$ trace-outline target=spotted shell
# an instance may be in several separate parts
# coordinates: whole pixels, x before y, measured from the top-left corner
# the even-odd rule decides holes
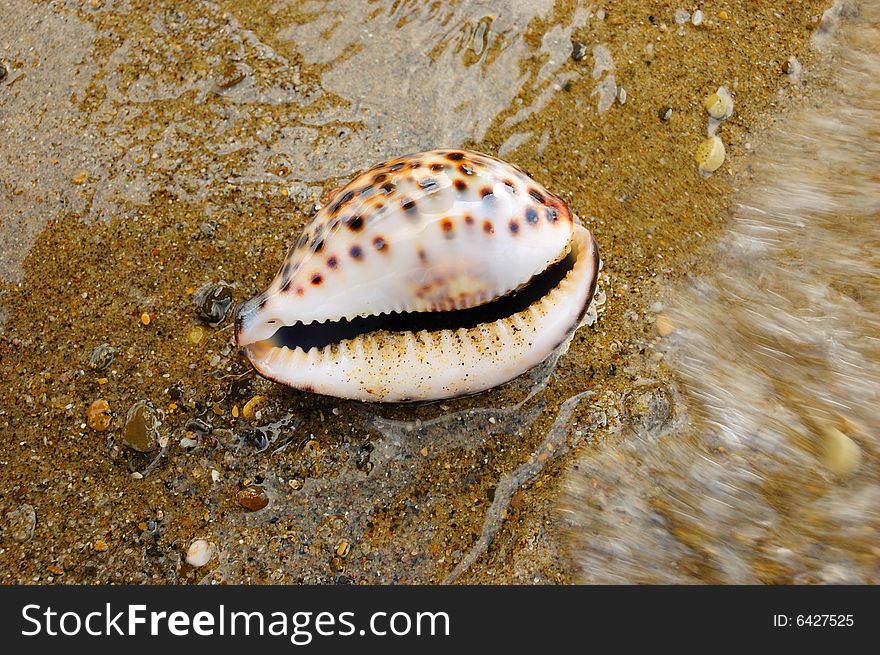
[[[438,150],[399,158],[373,167],[333,194],[288,253],[283,266],[266,291],[241,306],[236,319],[236,336],[256,370],[266,377],[302,389],[346,398],[385,402],[438,399],[474,393],[508,381],[544,360],[576,330],[593,295],[599,259],[591,234],[575,221],[565,202],[549,192],[519,168],[483,154],[460,150]]]

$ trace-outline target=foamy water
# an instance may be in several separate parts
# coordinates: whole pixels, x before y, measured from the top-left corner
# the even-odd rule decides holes
[[[880,88],[880,1],[838,3],[827,12],[813,41],[828,68],[815,77],[830,76],[830,87],[795,111],[780,130],[763,138],[747,179],[741,179],[734,217],[718,250],[716,273],[675,294],[675,307],[667,312],[677,332],[664,342],[666,359],[682,383],[665,389],[677,410],[654,421],[629,423],[619,445],[594,458],[586,454],[569,479],[564,514],[582,582],[773,582],[876,583],[880,578],[880,482],[877,457],[880,444]]]

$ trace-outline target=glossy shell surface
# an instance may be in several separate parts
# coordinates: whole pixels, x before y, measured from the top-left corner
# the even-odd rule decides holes
[[[341,397],[378,401],[428,400],[472,393],[505,382],[542,361],[576,329],[592,295],[599,261],[590,232],[576,223],[566,204],[516,167],[481,153],[442,149],[401,158],[375,166],[333,194],[291,248],[279,272],[266,291],[240,307],[235,334],[255,368],[264,376],[295,387]],[[476,325],[465,309],[483,307],[521,292],[548,270],[559,270],[556,285],[527,307]],[[311,347],[282,342],[287,325],[333,326],[372,316],[369,331]],[[407,320],[396,320],[389,330],[374,318],[388,315],[411,320],[412,330],[407,329]],[[427,314],[442,318],[437,329],[417,329]]]

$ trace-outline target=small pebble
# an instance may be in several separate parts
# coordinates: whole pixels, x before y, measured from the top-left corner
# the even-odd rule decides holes
[[[674,20],[676,24],[680,26],[685,24],[691,17],[691,15],[688,11],[681,9],[677,9],[674,15]]]
[[[727,21],[730,18],[728,13],[726,10],[722,10],[718,12],[718,18],[723,21]]]
[[[783,72],[791,78],[795,80],[799,79],[803,67],[799,61],[795,56],[792,56],[782,64]]]
[[[192,542],[187,551],[186,556],[186,562],[191,566],[195,568],[199,568],[207,564],[214,555],[215,547],[211,542],[203,539],[199,539]]]
[[[94,349],[89,359],[89,367],[95,370],[103,370],[109,367],[115,357],[117,350],[107,343],[102,343]]]
[[[140,317],[140,321],[144,326],[148,326],[150,324],[151,320],[149,313],[143,312]]]
[[[572,46],[571,57],[574,61],[578,61],[582,60],[586,53],[587,49],[585,44],[581,42],[577,41],[572,41]]]
[[[245,418],[250,420],[254,418],[258,406],[264,404],[268,399],[264,396],[257,395],[248,400],[242,409],[242,413]]]
[[[206,333],[205,329],[200,326],[194,326],[187,332],[187,337],[190,342],[195,345],[199,344],[203,340]]]
[[[858,444],[837,428],[828,426],[822,429],[822,433],[825,443],[824,461],[829,470],[840,480],[846,480],[858,469],[862,460],[862,452]]]
[[[665,337],[671,334],[675,331],[675,326],[671,319],[667,316],[663,314],[658,314],[655,323],[655,328],[659,336]]]
[[[137,401],[129,410],[123,430],[122,439],[126,446],[139,452],[150,452],[158,448],[158,428],[159,422],[155,412],[146,401]]]
[[[0,83],[1,83],[6,79],[8,75],[8,71],[6,67],[6,66],[1,63],[0,64]]]
[[[97,399],[91,403],[86,412],[87,423],[91,429],[100,432],[106,431],[109,427],[112,419],[110,412],[110,407],[108,402],[103,399]]]
[[[187,420],[184,426],[185,431],[194,433],[198,436],[204,436],[211,433],[213,426],[205,420],[195,417],[194,417]]]
[[[718,136],[713,136],[706,139],[699,144],[695,152],[694,156],[699,168],[700,174],[707,176],[720,168],[724,161],[725,157],[725,148],[723,143]]]
[[[662,122],[668,122],[671,118],[673,111],[672,107],[662,107],[658,112],[658,116]]]
[[[30,540],[33,536],[36,524],[36,514],[35,509],[32,505],[26,504],[22,504],[17,509],[10,511],[5,514],[7,525],[4,530],[5,533],[11,536],[13,540],[19,543],[24,543]]]
[[[109,545],[105,541],[101,539],[97,539],[93,545],[93,549],[97,552],[104,552],[109,549]]]
[[[249,511],[254,512],[264,509],[269,504],[269,500],[265,493],[264,489],[258,485],[252,485],[244,488],[238,494],[238,501],[240,505]]]
[[[221,281],[217,283],[209,283],[202,286],[194,295],[194,300],[198,317],[212,327],[218,327],[226,318],[228,313],[234,302],[232,287],[225,282]]]
[[[703,12],[699,9],[694,12],[692,19],[692,24],[695,26],[700,26],[703,21]]]
[[[74,174],[73,179],[72,177],[72,182],[77,185],[81,185],[85,183],[88,179],[88,172],[84,170],[80,170]]]
[[[711,94],[704,99],[703,104],[704,108],[711,117],[722,122],[731,116],[733,112],[733,98],[723,85],[716,92]]]

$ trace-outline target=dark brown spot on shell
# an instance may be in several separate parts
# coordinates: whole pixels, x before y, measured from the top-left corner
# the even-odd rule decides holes
[[[321,275],[316,273],[312,275],[311,280],[311,284],[316,285],[320,285],[323,281],[323,279]]]
[[[483,231],[487,234],[492,234],[494,233],[494,229],[493,225],[490,221],[486,220],[483,224]]]
[[[465,214],[464,216],[464,220],[467,225],[473,225],[474,223],[474,218],[473,216],[469,214]]]
[[[460,172],[465,175],[474,175],[474,169],[467,164],[463,163],[458,166]]]
[[[422,249],[418,249],[418,256],[421,262],[426,263],[428,258],[426,252]]]
[[[338,266],[338,261],[336,257],[334,256],[330,256],[327,260],[327,265],[330,269],[334,269]]]
[[[259,311],[260,310],[264,309],[268,301],[268,298],[263,298],[260,302],[258,306]]]
[[[386,195],[392,193],[396,188],[395,184],[391,183],[392,182],[387,182],[380,187],[380,190]]]
[[[399,170],[404,167],[404,163],[402,162],[397,162],[389,166],[389,171],[391,172],[395,172]]]
[[[455,189],[459,192],[465,192],[468,186],[466,181],[462,179],[458,178],[453,182]]]
[[[380,236],[378,236],[373,239],[373,245],[376,250],[381,251],[387,249],[387,244],[384,238]]]
[[[302,287],[298,287],[295,292],[297,296],[303,296],[304,294],[304,290]]]
[[[416,208],[416,201],[411,199],[407,199],[401,202],[401,208],[406,212],[413,212]]]
[[[349,252],[351,257],[356,260],[361,259],[363,254],[362,249],[356,245],[351,247]]]
[[[452,161],[459,161],[463,159],[464,158],[464,154],[460,152],[451,152],[446,155],[447,159],[448,159]]]
[[[435,190],[438,186],[437,181],[432,178],[422,178],[418,183],[419,187],[424,190],[431,191]]]
[[[509,223],[509,227],[510,231],[513,235],[517,235],[519,233],[520,227],[519,223],[515,220],[511,220]]]
[[[286,293],[289,289],[291,287],[292,281],[289,279],[287,279],[282,286],[280,290],[282,293]]]
[[[444,164],[440,163],[435,163],[430,166],[431,170],[435,172],[444,170],[446,167]]]
[[[312,251],[317,253],[322,251],[324,246],[324,238],[316,236],[312,243],[311,248]]]
[[[330,206],[328,211],[332,214],[335,214],[340,208],[342,206],[350,201],[354,196],[355,192],[350,190],[346,192],[337,200]]]
[[[385,173],[381,173],[374,176],[373,181],[374,184],[378,184],[385,181],[388,177],[389,176]]]
[[[346,223],[349,229],[355,232],[358,232],[363,229],[364,225],[363,217],[357,215],[347,219]]]
[[[558,218],[558,213],[554,208],[550,207],[546,209],[546,214],[547,220],[551,223],[555,223]]]
[[[453,238],[454,225],[453,221],[449,218],[441,219],[440,225],[445,237],[448,238]]]
[[[535,189],[530,189],[529,194],[535,201],[544,204],[545,200],[544,196],[538,191]]]
[[[415,160],[410,163],[410,168],[414,170],[419,168],[421,167],[421,163],[419,160]]]
[[[536,209],[532,207],[528,207],[525,212],[525,216],[526,220],[529,224],[534,225],[538,223],[539,219],[538,213]]]
[[[485,187],[481,189],[480,194],[481,198],[485,198],[489,196],[493,195],[493,189],[490,187]]]

